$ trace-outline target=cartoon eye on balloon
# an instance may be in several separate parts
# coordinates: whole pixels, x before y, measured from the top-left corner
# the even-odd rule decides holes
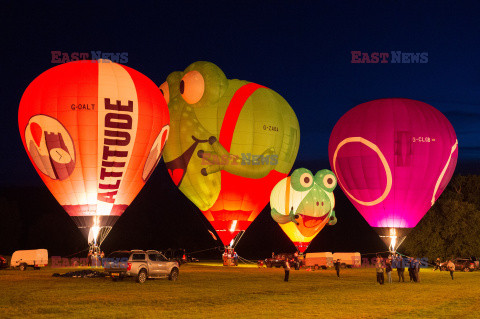
[[[164,97],[165,100],[168,105],[170,98],[170,96],[169,87],[167,82],[165,82],[159,87],[160,91]]]
[[[194,70],[189,72],[185,74],[180,83],[179,90],[181,95],[185,101],[189,104],[194,104],[198,102],[203,96],[205,88],[205,83],[203,77],[200,72]]]
[[[444,190],[454,172],[458,155],[458,143],[453,127],[444,115],[432,106],[422,102],[408,99],[393,98],[376,100],[361,104],[352,109],[342,116],[335,126],[331,134],[329,144],[329,157],[331,166],[338,179],[338,183],[351,202],[385,242],[391,251],[395,251],[405,238],[408,233],[421,219]]]
[[[36,170],[53,195],[75,222],[93,248],[97,249],[118,219],[142,188],[160,160],[169,131],[169,116],[166,102],[155,84],[143,74],[120,64],[100,60],[89,63],[84,61],[67,63],[52,68],[43,73],[28,86],[21,99],[18,116],[19,129],[24,146]]]
[[[336,176],[329,170],[325,169],[318,171],[315,175],[315,183],[325,190],[330,192],[334,190],[336,188],[337,184],[337,180]]]
[[[293,188],[297,191],[304,191],[309,190],[312,186],[314,182],[314,178],[312,173],[307,169],[303,168],[301,168],[294,171],[291,176],[291,184]]]

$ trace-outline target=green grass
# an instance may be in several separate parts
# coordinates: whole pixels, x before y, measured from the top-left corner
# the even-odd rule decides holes
[[[333,318],[398,318],[425,317],[437,318],[458,316],[475,318],[480,316],[480,272],[466,273],[456,272],[454,281],[450,279],[449,273],[422,269],[420,283],[394,283],[381,286],[375,283],[375,268],[341,270],[341,278],[337,279],[333,270],[305,271],[291,271],[289,283],[283,282],[283,270],[243,266],[235,268],[216,267],[211,263],[185,265],[181,267],[178,282],[171,282],[165,279],[148,280],[143,286],[130,279],[115,283],[106,278],[55,278],[51,276],[54,272],[67,272],[73,269],[54,269],[48,268],[37,271],[0,270],[0,317],[39,317],[48,318],[69,317],[108,318],[112,317],[221,318],[271,318],[275,317],[302,318],[322,318],[326,316]]]

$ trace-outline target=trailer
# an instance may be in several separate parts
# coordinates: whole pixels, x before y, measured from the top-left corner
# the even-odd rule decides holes
[[[340,266],[344,268],[350,268],[354,267],[356,268],[361,267],[361,254],[358,252],[336,252],[338,253],[333,253],[333,261],[336,261],[338,258],[340,261]]]
[[[10,266],[17,268],[23,271],[27,269],[27,267],[32,267],[36,270],[48,265],[48,251],[45,249],[38,249],[34,250],[23,250],[15,251],[12,256]]]
[[[316,253],[307,253],[305,256],[305,266],[308,267],[312,267],[316,270],[320,268],[325,269],[329,267],[333,267],[333,256],[331,252],[318,252]]]

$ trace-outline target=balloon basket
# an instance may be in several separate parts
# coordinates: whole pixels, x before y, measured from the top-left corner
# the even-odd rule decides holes
[[[226,247],[224,252],[222,256],[223,264],[223,266],[237,266],[238,264],[238,255],[237,255],[232,247]]]

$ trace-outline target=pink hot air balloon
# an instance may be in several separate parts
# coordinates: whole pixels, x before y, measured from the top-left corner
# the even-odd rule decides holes
[[[342,116],[333,129],[329,142],[329,157],[331,166],[338,179],[338,183],[349,199],[366,220],[377,232],[393,252],[396,250],[411,229],[417,224],[438,198],[452,177],[458,157],[458,143],[454,129],[445,116],[435,108],[423,102],[407,99],[394,98],[376,100],[361,104],[352,109]]]

